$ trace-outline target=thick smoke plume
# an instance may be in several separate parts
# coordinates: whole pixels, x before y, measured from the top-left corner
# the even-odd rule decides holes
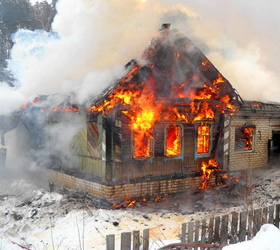
[[[47,34],[43,32],[20,31],[14,36],[15,44],[10,63],[10,67],[17,78],[19,87],[16,93],[11,94],[5,89],[0,89],[6,96],[18,96],[19,100],[29,100],[37,95],[59,93],[67,94],[71,92],[76,94],[76,101],[81,103],[98,94],[107,86],[124,74],[123,65],[133,58],[139,57],[150,40],[163,22],[171,22],[173,28],[177,28],[194,41],[240,93],[244,99],[252,99],[266,101],[280,101],[276,93],[280,90],[277,60],[279,52],[272,44],[276,44],[280,37],[274,31],[278,23],[277,2],[273,1],[268,5],[264,0],[259,0],[252,3],[241,1],[229,1],[215,0],[210,3],[201,0],[197,1],[143,0],[108,0],[100,1],[78,0],[59,0],[57,8],[58,13],[52,25],[53,34]],[[14,103],[10,106],[6,99],[1,98],[1,104],[5,103],[6,107],[16,108]],[[5,112],[11,108],[1,109],[0,113]]]

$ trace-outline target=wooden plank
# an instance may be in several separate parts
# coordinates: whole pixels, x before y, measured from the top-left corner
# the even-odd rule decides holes
[[[247,227],[247,212],[242,212],[241,214],[240,212],[240,217],[239,230],[239,234],[237,235],[239,235],[238,239],[239,237],[239,242],[245,241],[246,237]]]
[[[266,207],[267,208],[263,208],[262,215],[261,223],[264,224],[266,224],[268,220],[267,216],[268,218],[268,208]]]
[[[194,227],[194,222],[189,222],[188,225],[188,238],[187,242],[189,243],[193,243],[193,239]],[[188,250],[190,250],[193,248],[189,247],[188,246]]]
[[[186,223],[184,223],[182,224],[181,233],[181,243],[186,243]],[[182,247],[181,246],[181,250],[184,250],[186,248]]]
[[[140,231],[133,231],[133,250],[139,250],[140,248]]]
[[[253,224],[253,236],[257,235],[256,234],[260,229],[262,221],[262,209],[258,209],[254,211]]]
[[[213,243],[214,227],[214,218],[210,218],[209,222],[208,231],[208,238],[207,243],[209,244]]]
[[[115,235],[107,235],[106,238],[106,250],[115,250]]]
[[[220,244],[225,245],[223,244],[227,244],[228,234],[228,218],[229,216],[227,215],[226,215],[222,216],[221,230],[220,233]]]
[[[181,243],[186,243],[186,223],[184,223],[182,224],[181,233]]]
[[[279,228],[280,218],[280,204],[278,204],[276,205],[275,220],[275,225],[278,229]]]
[[[235,212],[233,213],[232,214],[231,228],[230,235],[230,244],[237,243],[238,241],[238,213]]]
[[[145,229],[144,231],[143,229],[143,250],[149,250],[149,229]]]
[[[216,217],[215,219],[214,234],[214,243],[220,243],[220,217]]]
[[[268,223],[273,224],[274,224],[274,214],[275,206],[273,205],[271,206],[269,206],[268,211]]]
[[[206,243],[206,230],[207,228],[206,219],[204,219],[202,220],[201,235],[201,242],[202,244]],[[201,248],[201,250],[203,250],[206,248]]]
[[[194,243],[199,243],[199,239],[200,227],[200,221],[196,221],[195,224],[195,232],[194,239]],[[199,248],[195,247],[194,250],[196,250]]]
[[[131,248],[131,233],[129,232],[123,232],[125,233],[121,233],[121,250],[130,250]]]
[[[253,214],[254,215],[253,211],[249,211],[248,213],[248,217],[247,222],[248,220],[247,224],[248,222],[247,226],[248,224],[247,235],[247,240],[248,240],[252,239],[254,235],[253,230],[253,216],[254,218]]]

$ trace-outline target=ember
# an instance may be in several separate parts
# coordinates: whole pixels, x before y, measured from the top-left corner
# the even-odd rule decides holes
[[[129,199],[125,200],[120,204],[112,204],[113,207],[117,209],[126,208],[132,208],[139,204],[142,206],[147,206],[147,203],[150,202],[161,202],[166,201],[166,197],[164,195],[160,195],[153,198],[151,197],[148,199],[144,198],[140,199]]]

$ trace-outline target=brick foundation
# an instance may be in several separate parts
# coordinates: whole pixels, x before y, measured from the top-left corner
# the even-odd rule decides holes
[[[123,201],[128,198],[147,197],[161,194],[163,193],[168,194],[180,192],[189,189],[193,189],[197,188],[201,185],[202,181],[202,176],[194,177],[189,177],[177,179],[154,181],[144,182],[131,184],[113,185],[107,185],[90,181],[72,176],[67,174],[51,170],[48,170],[49,176],[56,183],[65,187],[85,192],[90,194],[98,198],[106,199],[111,202]],[[211,179],[211,183],[214,184],[215,183],[215,179],[214,175]]]

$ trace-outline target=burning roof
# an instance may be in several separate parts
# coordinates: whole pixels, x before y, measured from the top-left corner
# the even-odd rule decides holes
[[[128,65],[129,72],[114,86],[112,86],[102,93],[100,97],[95,100],[95,104],[92,108],[93,111],[97,111],[108,112],[117,105],[128,106],[135,106],[132,100],[136,98],[141,99],[146,94],[149,100],[153,99],[153,103],[158,103],[164,98],[170,102],[174,102],[179,105],[188,103],[190,104],[196,100],[200,100],[200,104],[203,106],[202,100],[211,100],[213,104],[223,105],[219,107],[222,112],[235,112],[236,107],[239,106],[241,99],[226,78],[224,78],[208,59],[204,55],[189,39],[174,29],[169,30],[169,24],[164,24],[157,34],[152,40],[150,44],[145,50],[142,56],[145,62],[144,66],[133,59]]]

